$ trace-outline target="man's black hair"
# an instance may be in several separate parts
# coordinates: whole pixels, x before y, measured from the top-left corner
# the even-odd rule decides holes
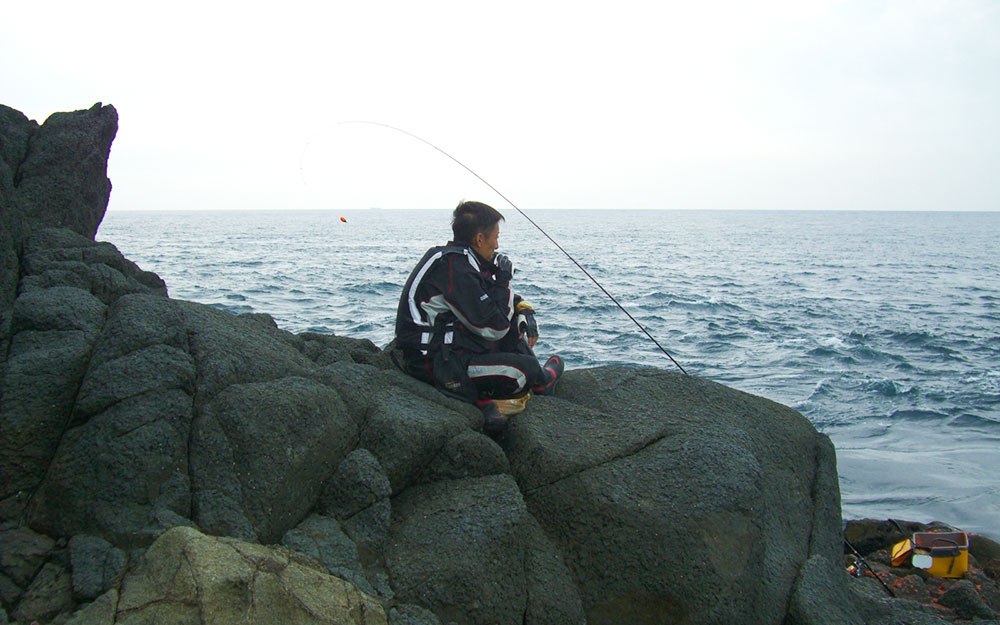
[[[453,213],[452,227],[455,242],[466,244],[471,243],[478,233],[488,233],[500,221],[504,220],[503,214],[485,203],[470,201],[463,201],[455,209]]]

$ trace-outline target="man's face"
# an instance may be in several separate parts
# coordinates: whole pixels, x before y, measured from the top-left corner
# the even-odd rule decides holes
[[[477,233],[470,246],[480,255],[487,260],[492,260],[494,254],[499,247],[498,240],[500,231],[498,222],[492,229],[486,232]]]

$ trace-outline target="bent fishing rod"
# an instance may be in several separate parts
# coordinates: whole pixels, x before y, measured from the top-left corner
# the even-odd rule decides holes
[[[602,291],[669,359],[684,375],[689,375],[681,365],[649,332],[643,325],[639,323],[627,309],[592,276],[590,272],[572,257],[568,252],[512,201],[481,176],[465,164],[441,148],[427,140],[411,132],[385,123],[366,120],[349,120],[340,122],[336,125],[357,124],[367,124],[381,127],[401,133],[419,141],[439,152],[460,166],[492,190],[538,230],[554,245]]]

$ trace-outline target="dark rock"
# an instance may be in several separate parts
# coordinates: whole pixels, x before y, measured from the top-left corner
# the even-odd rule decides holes
[[[0,573],[0,610],[4,606],[14,606],[17,602],[23,592],[23,588],[17,586],[7,575]]]
[[[338,362],[354,362],[366,364],[382,351],[369,340],[325,334],[305,332],[298,335],[303,341],[303,353],[320,366],[324,366]]]
[[[377,502],[342,521],[342,527],[349,537],[357,544],[362,562],[367,565],[378,565],[382,561],[381,554],[391,525],[391,502],[387,498]]]
[[[305,378],[289,377],[269,382],[231,385],[205,406],[192,434],[191,461],[194,465],[195,521],[210,532],[226,535],[246,534],[248,528],[257,541],[273,543],[300,521],[317,502],[323,485],[337,466],[357,443],[359,425],[332,389]]]
[[[972,583],[980,597],[987,606],[996,613],[1000,613],[1000,585],[993,579],[988,576],[984,570],[971,569],[966,573],[965,578]]]
[[[421,480],[430,482],[471,477],[481,477],[506,473],[510,473],[509,461],[498,444],[492,438],[477,432],[467,430],[459,433],[447,441],[444,446],[430,464]]]
[[[363,562],[374,563],[380,560],[379,553],[388,533],[391,517],[391,504],[389,500],[391,489],[388,479],[377,459],[366,449],[357,449],[349,454],[331,477],[317,506],[320,511],[340,519],[344,530],[359,547]]]
[[[542,550],[531,556],[542,560],[528,562],[530,548],[544,545],[512,479],[507,474],[419,485],[408,489],[394,500],[392,528],[387,548],[386,561],[398,602],[424,606],[435,612],[441,620],[465,624],[482,623],[517,624],[537,622],[525,617],[530,605],[533,614],[546,616],[572,611],[570,598],[574,594],[568,573],[544,580],[545,588],[536,588],[546,570],[557,570],[561,564],[551,557],[554,550]],[[558,598],[559,606],[549,605]]]
[[[890,586],[897,597],[912,599],[923,603],[929,602],[931,598],[930,593],[924,580],[918,574],[913,574],[898,578]]]
[[[969,619],[977,618],[990,619],[996,618],[995,614],[981,599],[972,583],[967,580],[961,580],[956,583],[940,597],[940,601],[942,605],[953,609],[960,618]]]
[[[68,430],[61,441],[59,454],[53,461],[30,509],[30,518],[33,525],[57,535],[96,534],[120,546],[132,547],[142,543],[141,530],[152,522],[155,509],[164,507],[189,517],[188,436],[192,399],[183,390],[174,389],[128,398],[114,404],[82,425]]]
[[[891,546],[917,532],[923,531],[927,528],[926,524],[911,521],[897,520],[860,519],[847,521],[844,528],[844,539],[865,557],[878,551],[884,551],[884,555],[888,556]],[[845,544],[844,549],[846,554],[849,548]],[[883,558],[888,565],[889,560]]]
[[[351,582],[362,591],[374,596],[376,592],[364,576],[356,544],[342,531],[335,518],[318,515],[313,515],[285,534],[280,543],[300,554],[310,557],[318,561],[328,573]]]
[[[71,576],[64,568],[53,563],[46,563],[35,577],[31,584],[22,596],[17,607],[12,614],[13,618],[19,621],[28,622],[37,621],[46,622],[63,613],[72,610],[75,605],[72,595],[72,587]]]
[[[49,554],[56,545],[55,541],[47,536],[39,534],[27,528],[22,527],[0,531],[0,571],[21,589],[26,589],[48,558]]]
[[[0,105],[0,207],[6,198],[10,202],[10,197],[15,188],[14,182],[19,168],[24,161],[28,151],[29,138],[39,129],[37,122],[30,120],[22,113],[4,105]]]
[[[392,494],[388,478],[378,461],[367,449],[356,449],[348,455],[338,467],[327,484],[319,504],[320,511],[342,520],[350,517],[379,501],[387,499]]]
[[[64,625],[115,625],[116,617],[119,598],[119,592],[113,588],[92,602],[81,607]]]
[[[197,381],[199,405],[208,404],[218,394],[232,385],[266,382],[288,377],[308,377],[315,371],[315,365],[299,351],[296,336],[268,324],[263,324],[255,317],[243,315],[238,316],[212,307],[196,303],[170,300],[183,320],[187,350],[194,359],[199,375]]]
[[[34,227],[66,227],[90,238],[94,237],[106,210],[112,185],[107,177],[107,163],[111,145],[117,131],[117,113],[113,106],[101,106],[99,102],[89,110],[54,114],[47,119],[44,124],[30,135],[26,155],[16,170],[13,182],[16,188],[15,203]]]
[[[605,368],[567,372],[555,398],[535,397],[532,408],[515,420],[504,444],[528,506],[563,556],[580,590],[589,623],[686,621],[691,622],[781,622],[792,590],[805,592],[797,570],[814,554],[822,566],[839,567],[840,552],[838,490],[831,443],[796,412],[768,401],[700,380],[656,370]],[[821,586],[810,591],[829,594],[843,591],[842,572],[832,588]],[[696,563],[697,573],[681,575]]]
[[[389,625],[441,625],[441,622],[434,613],[419,606],[408,604],[401,604],[393,607],[389,612],[388,617]]]
[[[525,580],[528,594],[523,622],[535,625],[584,625],[587,621],[576,585],[561,555],[545,534],[535,518],[528,516],[527,547],[525,558]]]
[[[522,624],[527,598],[526,582],[524,578],[528,515],[515,483],[509,476],[495,476],[416,486],[409,489],[394,502],[394,518],[387,554],[387,565],[398,601],[424,606],[432,610],[444,621],[453,620],[460,624],[472,623]]]
[[[477,419],[481,422],[481,413],[471,405],[443,406],[439,401],[410,393],[407,388],[395,384],[396,379],[393,373],[379,371],[367,366],[367,374],[376,381],[383,381],[382,386],[371,395],[366,407],[366,426],[361,433],[360,444],[376,457],[388,476],[393,493],[398,493],[413,484],[419,483],[427,467],[451,439],[469,428]]]
[[[22,242],[29,232],[26,215],[15,208],[15,179],[17,172],[27,153],[29,137],[38,129],[38,124],[14,109],[0,105],[0,336],[6,341],[9,312],[16,296],[20,270],[20,257]]]
[[[111,305],[121,296],[132,293],[148,293],[166,296],[166,286],[155,273],[144,271],[127,259],[111,243],[98,243],[84,236],[64,228],[48,228],[33,232],[25,242],[20,292],[55,286],[71,286],[87,290],[107,305]]]
[[[969,554],[977,560],[980,564],[985,565],[995,560],[1000,560],[1000,543],[978,534],[973,533],[969,533]]]
[[[127,557],[123,551],[114,547],[109,542],[97,537],[79,535],[72,538],[69,542],[69,547],[72,570],[72,583],[74,594],[79,600],[86,601],[94,600],[112,587],[124,570],[127,563]]]

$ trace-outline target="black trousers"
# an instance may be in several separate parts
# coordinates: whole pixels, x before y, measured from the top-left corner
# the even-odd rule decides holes
[[[474,386],[479,399],[497,399],[515,396],[525,391],[545,386],[552,376],[543,369],[531,349],[524,340],[511,333],[497,344],[497,351],[481,354],[463,354],[458,350],[455,355],[467,362],[466,369],[469,379]],[[435,383],[432,359],[418,354],[413,354],[405,358],[404,370],[410,375],[431,384]]]

